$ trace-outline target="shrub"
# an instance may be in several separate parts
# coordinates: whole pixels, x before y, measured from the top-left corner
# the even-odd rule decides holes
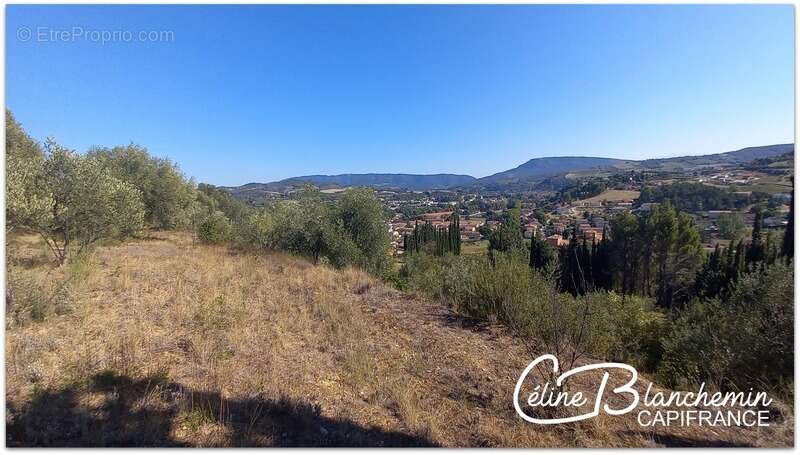
[[[595,349],[594,354],[610,360],[625,362],[646,370],[654,370],[661,357],[661,350],[660,337],[663,333],[667,325],[667,319],[664,312],[654,309],[652,300],[637,296],[628,295],[624,297],[614,292],[599,292],[594,294],[601,300],[597,308],[607,315],[610,342],[603,350]]]
[[[665,322],[664,314],[652,309],[652,302],[643,298],[627,296],[623,297],[613,292],[596,292],[576,297],[558,291],[556,277],[544,275],[532,269],[512,252],[506,253],[495,251],[492,260],[485,256],[450,256],[438,257],[426,254],[417,254],[408,258],[401,271],[410,288],[448,303],[458,311],[473,317],[498,320],[510,328],[535,356],[545,351],[573,361],[586,354],[648,366],[658,361],[660,350],[658,339]]]
[[[30,272],[9,267],[6,279],[6,321],[7,327],[26,325],[31,322],[42,322],[50,316],[69,313],[72,309],[72,296],[68,282],[59,283],[47,280]]]
[[[663,360],[658,372],[667,383],[710,381],[722,388],[746,388],[758,383],[779,384],[790,381],[793,376],[793,268],[782,263],[777,263],[762,270],[747,274],[738,281],[729,297],[723,300],[695,300],[683,311],[677,314],[662,340],[664,348]]]
[[[240,247],[250,249],[282,250],[309,257],[316,263],[323,261],[336,267],[357,266],[379,276],[386,273],[389,263],[389,238],[380,203],[371,190],[347,190],[339,201],[323,201],[317,191],[307,191],[297,200],[278,202],[248,216],[235,228],[237,241]]]
[[[226,242],[231,239],[232,231],[232,225],[225,215],[221,212],[217,211],[210,215],[198,228],[198,238],[202,243],[213,244],[218,244]]]

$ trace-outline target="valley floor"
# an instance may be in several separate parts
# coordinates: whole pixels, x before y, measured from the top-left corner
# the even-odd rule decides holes
[[[637,424],[633,415],[599,418],[571,424],[540,426],[521,421],[511,405],[515,382],[531,358],[501,327],[461,318],[441,304],[399,292],[356,270],[339,271],[281,254],[258,255],[235,252],[226,248],[194,245],[189,235],[157,232],[144,239],[99,248],[82,267],[54,269],[32,237],[16,240],[9,263],[32,272],[47,271],[55,279],[68,272],[77,276],[70,284],[70,312],[18,326],[7,320],[6,354],[7,446],[26,446],[480,446],[533,447],[552,446],[664,446],[792,445],[793,419],[790,412],[771,427],[751,430],[694,428],[648,431]]]

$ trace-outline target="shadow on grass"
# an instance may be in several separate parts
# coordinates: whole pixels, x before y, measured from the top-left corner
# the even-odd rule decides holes
[[[137,380],[113,373],[103,373],[95,376],[86,383],[56,391],[39,392],[29,404],[19,410],[7,404],[7,447],[85,447],[89,446],[126,447],[150,446],[169,447],[186,446],[186,442],[174,439],[175,429],[192,432],[207,424],[224,429],[214,444],[244,447],[262,446],[349,447],[361,446],[386,447],[433,446],[432,442],[422,437],[370,427],[364,427],[351,421],[322,416],[320,408],[310,403],[284,396],[278,399],[259,397],[231,400],[216,393],[193,390],[155,376]]]
[[[642,432],[626,431],[621,433],[624,436],[641,436],[652,439],[655,443],[663,445],[666,447],[673,447],[688,448],[692,447],[697,448],[718,448],[741,447],[753,447],[752,445],[742,444],[738,444],[728,441],[716,439],[705,439],[679,435],[658,433]]]
[[[447,312],[448,313],[432,314],[429,315],[439,319],[444,325],[473,331],[474,332],[489,332],[491,325],[488,321],[468,316],[455,313]]]

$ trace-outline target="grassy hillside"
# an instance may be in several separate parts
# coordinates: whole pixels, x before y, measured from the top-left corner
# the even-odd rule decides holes
[[[530,360],[516,341],[500,327],[454,315],[444,305],[392,290],[359,270],[338,271],[281,254],[260,255],[240,253],[221,247],[194,245],[189,235],[157,232],[144,239],[101,247],[86,259],[56,269],[35,237],[16,237],[9,246],[10,279],[69,284],[46,292],[58,308],[29,311],[30,296],[16,293],[7,313],[6,352],[7,444],[11,446],[138,445],[195,446],[429,446],[536,446],[791,445],[793,419],[759,430],[669,429],[670,433],[647,431],[635,423],[633,415],[601,418],[567,425],[538,426],[521,421],[510,403],[516,378]],[[581,378],[574,387],[590,389],[590,380]]]

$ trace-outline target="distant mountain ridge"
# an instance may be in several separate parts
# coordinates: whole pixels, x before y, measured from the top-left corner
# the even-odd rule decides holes
[[[580,171],[607,169],[616,167],[622,169],[665,169],[688,168],[713,165],[746,163],[758,158],[764,158],[777,156],[794,151],[794,143],[750,147],[728,152],[715,154],[638,160],[626,160],[598,157],[572,156],[534,158],[512,169],[479,178],[467,175],[453,174],[409,174],[381,173],[325,175],[313,175],[294,177],[270,183],[250,183],[237,187],[227,187],[234,195],[245,200],[266,192],[280,192],[292,188],[296,188],[308,183],[327,188],[335,187],[368,186],[387,189],[429,190],[476,186],[497,188],[504,185],[535,182]]]
[[[759,158],[766,158],[780,155],[794,151],[794,143],[787,144],[779,144],[749,147],[729,152],[715,154],[684,156],[655,159],[648,159],[637,162],[646,167],[668,163],[675,163],[689,165],[718,164],[731,163],[746,163]]]
[[[476,178],[468,175],[448,174],[403,174],[381,173],[369,173],[367,174],[314,175],[295,177],[279,181],[284,184],[301,183],[311,183],[317,185],[353,186],[398,187],[415,190],[441,188],[468,185],[474,182]]]

